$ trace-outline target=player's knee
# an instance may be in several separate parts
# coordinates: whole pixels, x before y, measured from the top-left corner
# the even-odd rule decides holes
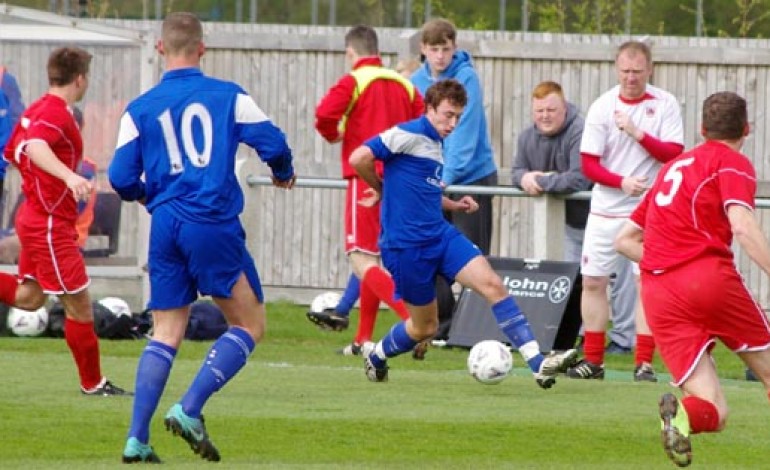
[[[412,322],[411,328],[407,328],[407,332],[411,338],[417,341],[420,341],[431,338],[437,333],[439,323],[437,318],[435,319],[430,319],[419,322]]]
[[[608,285],[608,279],[603,277],[587,276],[583,276],[582,281],[582,288],[584,292],[591,293],[605,293]]]
[[[25,290],[19,289],[17,293],[15,306],[24,310],[36,310],[44,305],[47,299],[47,295],[42,292],[43,291],[38,292],[31,290]]]

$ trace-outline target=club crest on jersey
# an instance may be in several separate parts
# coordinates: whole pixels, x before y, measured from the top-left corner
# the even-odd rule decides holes
[[[437,187],[443,189],[442,186],[441,177],[440,173],[441,173],[442,168],[440,165],[436,167],[435,176],[427,177],[426,180],[429,184]]]
[[[645,113],[646,117],[650,118],[654,117],[656,110],[654,107],[646,107],[645,109]]]

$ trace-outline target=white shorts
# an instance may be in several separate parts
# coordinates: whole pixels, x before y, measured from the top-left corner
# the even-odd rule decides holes
[[[598,277],[608,276],[617,271],[618,258],[623,256],[614,249],[614,239],[624,225],[629,219],[625,217],[605,217],[589,213],[586,226],[581,259],[581,274]],[[638,265],[633,262],[633,270],[635,274],[639,273]]]

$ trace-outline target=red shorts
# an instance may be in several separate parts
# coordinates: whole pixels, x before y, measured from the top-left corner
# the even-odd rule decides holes
[[[380,203],[372,207],[364,207],[357,203],[367,195],[363,193],[369,188],[368,184],[359,177],[349,178],[346,195],[345,210],[345,252],[359,251],[376,255],[380,254],[378,243],[378,238],[380,234]]]
[[[770,345],[770,325],[762,309],[754,300],[731,260],[713,257],[696,260],[660,274],[643,271],[641,275],[641,295],[647,320],[663,360],[672,375],[674,385],[678,386],[688,379],[699,359],[713,348],[717,338],[730,349],[736,352],[767,349]]]
[[[46,294],[76,293],[88,287],[90,280],[87,274],[83,257],[77,242],[78,236],[74,222],[28,210],[26,204],[22,204],[16,219],[16,230],[21,246],[19,255],[18,274],[20,278],[30,278],[37,281]]]

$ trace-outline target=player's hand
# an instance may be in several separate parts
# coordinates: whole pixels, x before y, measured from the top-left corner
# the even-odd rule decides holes
[[[621,188],[623,192],[629,195],[634,196],[640,196],[648,189],[647,182],[648,178],[645,176],[629,176],[623,178],[621,184]]]
[[[468,214],[475,212],[480,208],[478,204],[470,195],[465,195],[456,201],[455,210],[464,212]]]
[[[364,207],[372,207],[376,205],[381,199],[381,195],[378,191],[373,188],[366,188],[363,193],[366,196],[358,201],[358,204]]]
[[[522,176],[521,183],[520,182],[522,188],[527,194],[532,195],[540,195],[543,191],[541,186],[537,183],[537,177],[546,175],[545,173],[540,171],[532,171],[526,173]]]
[[[73,173],[66,178],[65,183],[72,192],[74,198],[78,201],[87,201],[90,196],[93,189],[93,183],[89,180],[84,178],[76,173]]]
[[[290,179],[283,181],[277,179],[273,176],[274,177],[271,177],[273,185],[277,187],[289,190],[292,189],[296,181],[296,174],[294,174]]]
[[[634,123],[628,115],[622,111],[616,110],[614,113],[614,118],[615,124],[619,130],[623,131],[633,138],[638,141],[642,139],[644,135],[642,131],[637,128]]]

